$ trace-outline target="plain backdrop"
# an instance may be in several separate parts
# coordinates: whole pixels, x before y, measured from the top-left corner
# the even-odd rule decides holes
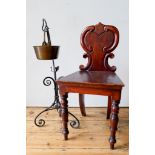
[[[45,87],[42,83],[43,79],[47,76],[54,76],[50,69],[52,62],[50,61],[42,61],[37,60],[32,46],[37,45],[41,45],[43,40],[43,33],[41,28],[42,24],[42,18],[46,19],[50,29],[51,39],[53,45],[60,45],[59,58],[55,61],[56,65],[60,66],[60,69],[57,73],[58,77],[67,75],[74,72],[79,70],[79,64],[87,64],[87,59],[83,59],[82,54],[83,56],[84,51],[80,44],[80,35],[86,26],[92,25],[101,22],[108,25],[112,25],[116,26],[119,30],[120,34],[120,41],[118,47],[114,50],[115,58],[109,61],[111,65],[117,66],[117,70],[116,72],[120,78],[121,78],[125,85],[122,92],[122,97],[120,105],[121,107],[128,106],[129,102],[129,87],[128,83],[129,71],[128,63],[129,55],[129,19],[128,15],[129,11],[128,0],[116,0],[118,1],[110,0],[27,0],[26,27],[26,61],[27,85],[26,102],[27,106],[48,106],[53,102],[54,96],[53,86]],[[87,95],[85,100],[86,106],[93,107],[100,107],[107,106],[107,97],[101,96]],[[69,94],[69,106],[78,106],[78,94]]]

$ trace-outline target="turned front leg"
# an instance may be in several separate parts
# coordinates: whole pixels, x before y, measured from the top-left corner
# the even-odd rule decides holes
[[[68,138],[69,131],[68,130],[68,103],[67,99],[68,95],[66,92],[65,94],[61,95],[61,110],[62,124],[62,132],[64,136],[64,140],[67,140]]]
[[[116,136],[117,127],[119,119],[118,117],[119,109],[119,105],[120,101],[118,100],[113,100],[112,103],[111,111],[112,109],[111,113],[110,118],[110,139],[109,137],[110,147],[112,149],[114,149],[114,145],[116,142],[116,138],[115,134]]]

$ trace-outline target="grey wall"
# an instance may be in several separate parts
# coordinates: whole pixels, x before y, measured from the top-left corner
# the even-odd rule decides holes
[[[129,73],[128,71],[129,67],[128,61],[129,57],[129,27],[128,29],[129,22],[128,11],[129,7],[128,4],[128,0],[63,0],[27,0],[27,42],[26,46],[27,50],[27,106],[46,106],[50,105],[53,99],[53,87],[47,87],[43,86],[42,81],[45,76],[51,76],[52,74],[50,71],[51,61],[40,61],[36,59],[32,45],[41,45],[43,38],[43,34],[41,29],[42,23],[42,18],[46,19],[50,28],[51,39],[53,44],[61,46],[60,51],[59,58],[54,62],[61,67],[58,73],[58,77],[63,75],[64,76],[78,70],[79,64],[86,64],[88,61],[83,59],[82,56],[84,52],[80,44],[80,35],[84,28],[89,25],[97,24],[98,22],[102,22],[109,25],[115,25],[119,29],[120,35],[120,40],[119,44],[114,53],[116,58],[110,60],[110,64],[118,66],[116,72],[125,84],[125,86],[122,92],[122,98],[120,106],[128,106],[129,102],[129,97],[128,99],[129,91],[128,81]],[[107,97],[91,95],[86,95],[86,106],[107,106]],[[69,106],[78,106],[78,94],[69,94]]]

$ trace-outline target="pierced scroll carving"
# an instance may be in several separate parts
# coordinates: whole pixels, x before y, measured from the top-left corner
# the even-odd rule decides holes
[[[83,56],[83,58],[88,58],[88,62],[86,66],[82,65],[80,65],[80,70],[91,70],[106,71],[110,71],[114,72],[116,71],[116,67],[114,66],[110,66],[108,62],[109,57],[110,58],[114,58],[114,54],[110,52],[112,52],[117,46],[119,41],[119,33],[116,27],[108,25],[105,25],[101,23],[97,23],[99,24],[87,27],[81,35],[81,39],[80,40],[82,48],[84,49],[86,53]]]

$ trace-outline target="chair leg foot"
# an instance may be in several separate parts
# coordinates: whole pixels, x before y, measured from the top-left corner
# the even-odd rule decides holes
[[[110,116],[107,116],[106,118],[107,120],[110,119]]]
[[[114,143],[110,143],[110,149],[114,150]]]
[[[68,140],[68,134],[64,134],[64,140]]]
[[[87,115],[85,113],[81,113],[83,114],[81,115],[85,117]]]

